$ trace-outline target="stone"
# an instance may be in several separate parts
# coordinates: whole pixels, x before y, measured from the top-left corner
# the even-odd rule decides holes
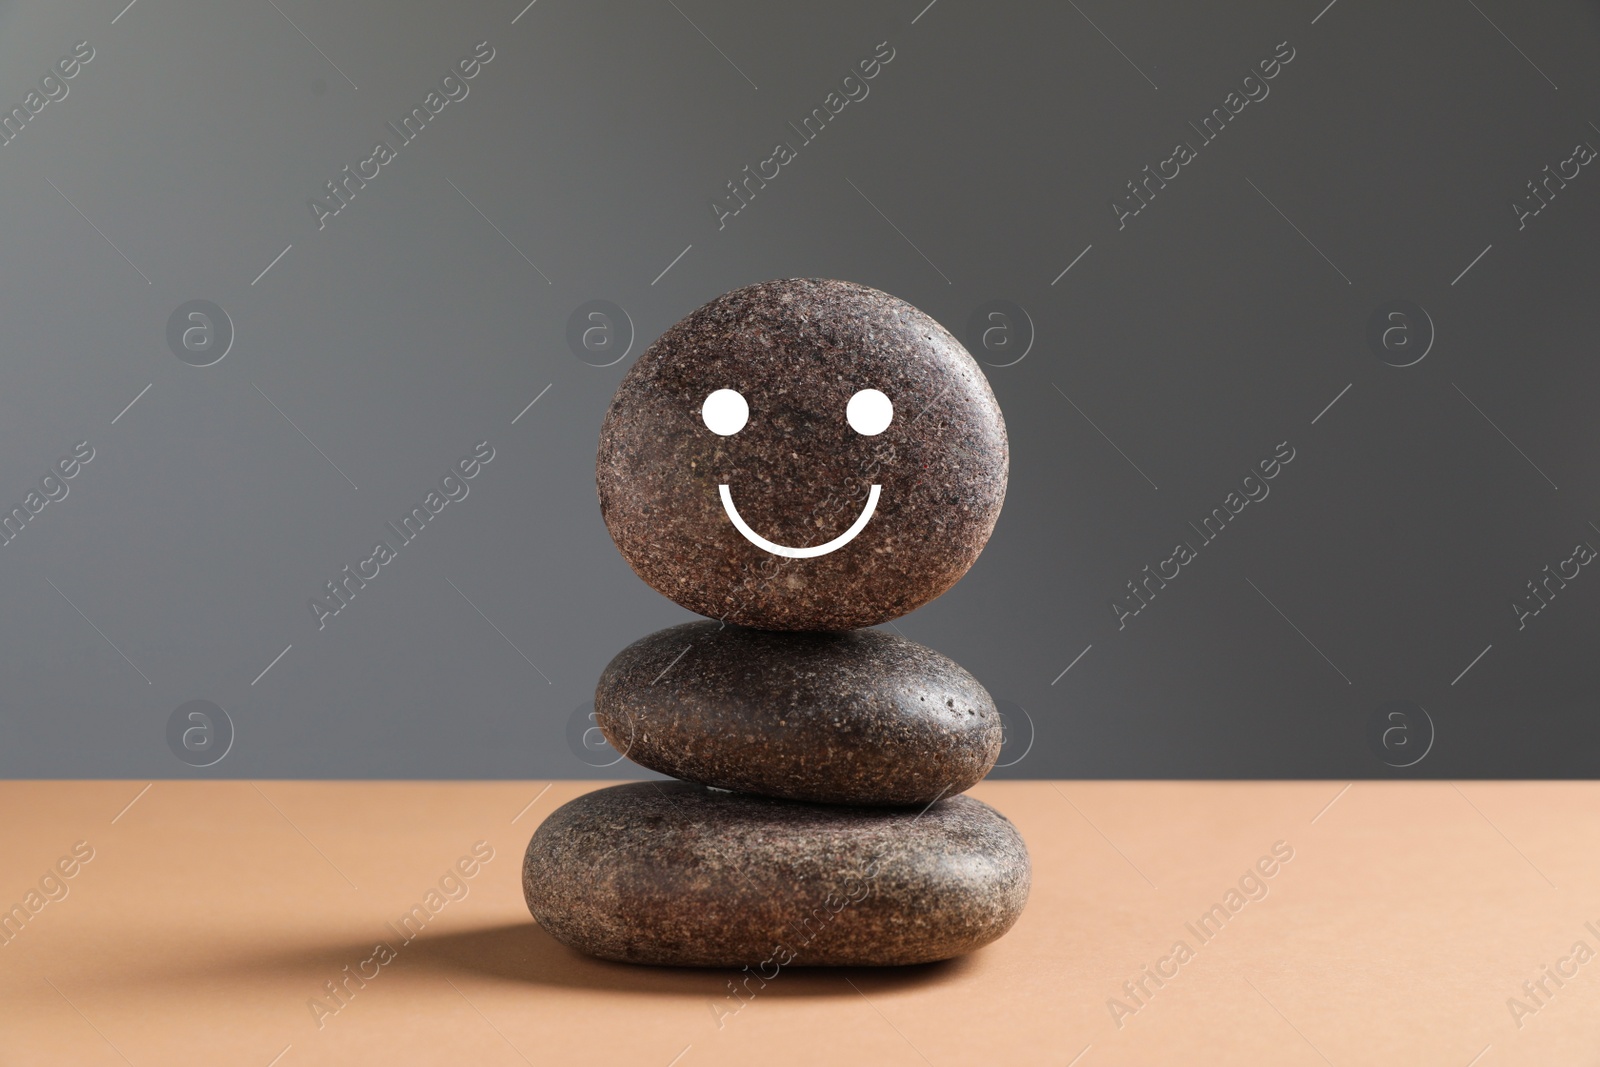
[[[714,299],[665,332],[625,375],[602,422],[596,482],[604,522],[627,562],[652,587],[693,612],[738,625],[773,630],[845,630],[874,625],[910,612],[948,590],[971,566],[990,536],[1004,499],[1009,448],[1002,414],[983,373],[961,344],[931,317],[887,293],[845,281],[790,278],[744,287]]]
[[[1019,917],[1029,891],[1031,872],[1026,846],[1012,824],[994,809],[966,795],[942,799],[923,811],[817,805],[723,792],[684,782],[634,782],[590,792],[559,807],[537,829],[525,854],[523,881],[526,904],[539,925],[558,941],[590,955],[625,962],[688,966],[750,966],[769,981],[781,967],[898,965],[931,962],[971,952],[1003,935]]]
[[[672,627],[643,638],[618,654],[602,673],[595,695],[595,721],[613,747],[636,763],[671,776],[723,788],[797,800],[863,805],[920,805],[963,792],[983,778],[998,757],[1003,739],[1001,719],[989,694],[966,670],[937,652],[887,631],[861,630],[838,633],[783,633],[696,622]]]

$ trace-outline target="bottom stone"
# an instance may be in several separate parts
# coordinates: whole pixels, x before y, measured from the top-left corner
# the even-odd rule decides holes
[[[525,898],[532,916],[554,938],[580,951],[610,960],[667,965],[756,967],[765,977],[785,966],[893,965],[929,962],[967,953],[998,938],[1015,923],[1029,895],[1030,865],[1024,841],[1006,817],[971,796],[952,796],[924,810],[817,805],[723,792],[684,782],[636,782],[593,791],[561,806],[540,825],[527,847],[523,875]]]

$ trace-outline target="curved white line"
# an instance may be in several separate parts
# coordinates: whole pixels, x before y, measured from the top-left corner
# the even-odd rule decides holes
[[[866,526],[872,517],[881,492],[881,485],[871,484],[868,500],[864,510],[849,529],[839,536],[821,545],[802,548],[793,548],[770,541],[757,534],[740,516],[733,502],[729,485],[720,483],[719,489],[723,506],[732,524],[749,542],[769,553],[795,559],[814,558],[828,554],[844,546],[856,537]]]

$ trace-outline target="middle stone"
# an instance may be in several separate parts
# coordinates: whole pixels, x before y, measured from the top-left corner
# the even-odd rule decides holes
[[[962,792],[983,778],[998,758],[1002,743],[1001,719],[988,692],[958,664],[926,647],[881,630],[834,633],[758,631],[699,621],[665,629],[635,642],[616,656],[602,673],[595,696],[595,719],[613,748],[638,764],[675,777],[721,788],[805,801],[861,805],[917,805]]]

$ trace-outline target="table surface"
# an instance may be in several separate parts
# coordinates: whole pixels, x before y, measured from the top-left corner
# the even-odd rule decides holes
[[[1201,1063],[1478,1065],[1594,1063],[1600,1047],[1600,785],[1588,783],[1252,783],[994,782],[972,791],[1015,821],[1035,864],[1032,897],[1018,925],[1002,940],[960,961],[902,970],[786,970],[746,1003],[727,997],[728,972],[635,967],[589,960],[552,941],[530,921],[520,896],[520,857],[530,833],[553,808],[597,783],[158,782],[0,782],[0,907],[24,906],[0,948],[0,1063],[276,1065],[406,1063],[705,1065],[874,1062],[888,1065]],[[437,910],[407,944],[390,928],[417,903]],[[476,848],[490,857],[457,882],[445,877]],[[1228,918],[1198,926],[1216,904]],[[324,986],[345,979],[340,1001]]]

